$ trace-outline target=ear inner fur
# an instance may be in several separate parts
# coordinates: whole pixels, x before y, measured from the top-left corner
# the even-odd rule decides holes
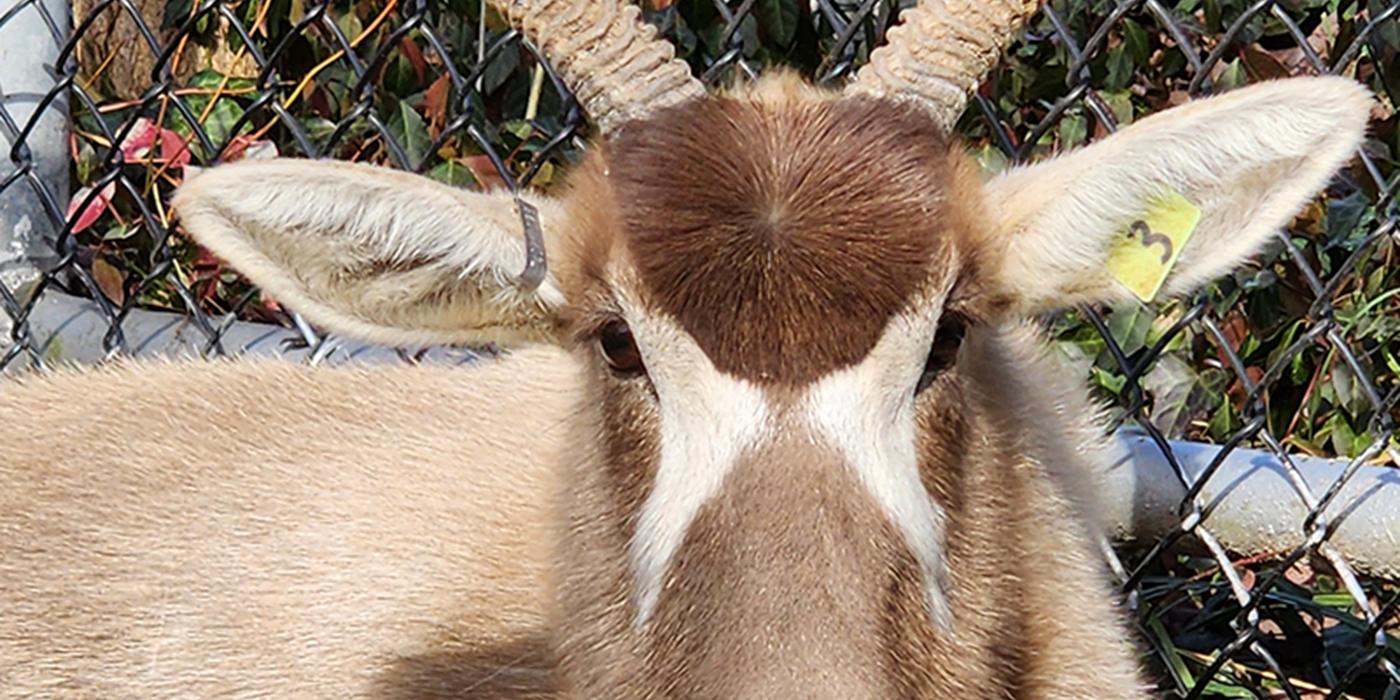
[[[368,341],[397,345],[495,342],[512,344],[555,340],[561,324],[556,312],[565,302],[556,280],[548,276],[536,290],[522,291],[514,279],[525,266],[525,247],[515,200],[508,195],[476,193],[453,189],[424,177],[366,165],[285,158],[234,163],[209,170],[183,184],[173,201],[188,232],[284,304],[331,330]],[[547,198],[529,194],[524,197],[540,211],[546,231],[563,227],[562,207]]]
[[[1162,287],[1159,298],[1178,296],[1196,289],[1257,253],[1354,154],[1363,137],[1373,97],[1356,82],[1336,76],[1269,81],[1200,100],[1145,118],[1096,143],[1039,164],[1012,169],[988,184],[988,201],[995,209],[993,224],[983,232],[993,286],[1015,312],[1030,315],[1083,303],[1131,301],[1131,294],[1107,272],[1108,245],[1149,209],[1153,200],[1165,193],[1180,195],[1201,209],[1201,218]]]

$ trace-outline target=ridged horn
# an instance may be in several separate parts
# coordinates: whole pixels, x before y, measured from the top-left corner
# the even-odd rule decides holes
[[[640,9],[622,0],[492,0],[492,4],[543,53],[563,81],[568,85],[599,129],[605,134],[656,109],[703,95],[705,88],[691,73],[687,64],[675,58],[673,45],[656,37],[656,29],[641,18]]]
[[[1043,5],[1043,0],[925,0],[903,11],[900,24],[889,31],[887,44],[873,51],[868,64],[860,70],[846,91],[851,94],[866,94],[915,102],[927,109],[945,128],[951,128],[961,114],[971,93],[1000,58],[1002,52],[1024,24]]]

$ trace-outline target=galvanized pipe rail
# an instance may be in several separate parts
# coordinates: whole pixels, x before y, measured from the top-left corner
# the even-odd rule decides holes
[[[1287,466],[1273,452],[1235,447],[1201,488],[1196,498],[1210,509],[1210,531],[1228,550],[1250,554],[1292,551],[1317,535],[1303,526],[1310,523],[1308,506]],[[1121,459],[1105,476],[1103,501],[1113,537],[1120,542],[1151,544],[1192,521],[1179,509],[1187,497],[1187,484],[1195,485],[1222,449],[1219,445],[1177,440],[1169,443],[1186,481],[1179,478],[1157,444],[1144,434],[1127,428],[1116,435]],[[1291,454],[1289,458],[1312,494],[1323,494],[1349,470],[1354,471],[1331,499],[1323,514],[1342,514],[1326,542],[1361,572],[1400,580],[1400,468]],[[226,355],[328,364],[398,362],[405,356],[399,351],[379,346],[313,338],[309,344],[302,330],[245,322],[231,322],[219,336]],[[40,300],[30,318],[31,332],[48,364],[97,362],[107,357],[101,343],[109,322],[95,302],[50,292]],[[126,337],[142,339],[129,350],[134,357],[200,357],[209,353],[205,334],[182,314],[135,310],[125,320]],[[468,350],[438,347],[416,358],[421,361],[467,364],[483,357]],[[1326,517],[1316,523],[1327,528]]]

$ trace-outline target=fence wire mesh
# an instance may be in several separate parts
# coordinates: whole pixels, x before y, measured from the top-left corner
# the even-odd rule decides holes
[[[1244,83],[1288,75],[1336,73],[1361,79],[1380,95],[1370,138],[1352,167],[1283,233],[1272,255],[1192,299],[1147,309],[1083,309],[1046,321],[1054,342],[1118,408],[1117,420],[1139,426],[1159,445],[1189,494],[1179,508],[1180,526],[1150,547],[1124,552],[1121,573],[1164,695],[1185,697],[1400,698],[1399,588],[1358,574],[1327,540],[1351,509],[1337,499],[1342,486],[1362,465],[1400,461],[1393,430],[1400,413],[1400,288],[1395,99],[1400,93],[1400,3],[1371,0],[1056,0],[1037,17],[977,95],[958,126],[983,165],[992,171],[1092,141],[1143,115]],[[305,343],[320,347],[326,340],[181,235],[168,207],[168,194],[191,169],[223,161],[280,154],[386,163],[464,188],[549,188],[585,146],[590,127],[571,94],[535,51],[478,0],[202,0],[75,0],[70,23],[61,3],[20,0],[0,5],[0,34],[27,20],[26,40],[45,45],[44,83],[24,114],[0,98],[0,204],[24,198],[34,210],[23,275],[0,273],[0,327],[9,324],[0,370],[63,360],[61,345],[40,342],[32,332],[35,310],[46,296],[68,294],[91,299],[105,319],[104,352],[119,355],[141,345],[125,324],[136,308],[186,313],[208,355],[224,354],[223,335],[239,319],[296,327]],[[838,82],[861,64],[897,17],[900,4],[883,0],[646,0],[645,14],[711,86],[754,77],[772,64],[790,64],[820,82]],[[1262,445],[1280,458],[1307,510],[1304,544],[1287,552],[1227,552],[1211,532],[1212,505],[1198,495],[1231,449]],[[71,110],[62,177],[49,176],[30,142],[46,113]],[[1218,442],[1225,449],[1200,480],[1190,480],[1170,453],[1169,436]],[[1289,452],[1349,458],[1343,477],[1320,493],[1307,486]]]

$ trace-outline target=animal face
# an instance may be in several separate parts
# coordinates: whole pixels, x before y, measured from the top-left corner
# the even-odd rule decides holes
[[[667,111],[623,131],[579,175],[569,205],[583,225],[575,234],[579,267],[566,296],[574,300],[570,335],[592,367],[600,401],[611,504],[629,524],[628,567],[637,630],[650,630],[653,616],[676,618],[696,609],[696,599],[730,600],[704,588],[706,580],[735,582],[754,577],[800,587],[825,586],[782,557],[800,549],[830,559],[820,543],[851,540],[856,521],[888,536],[843,578],[872,580],[898,556],[916,566],[930,614],[946,625],[948,612],[938,585],[942,512],[921,486],[915,436],[916,404],[940,393],[970,320],[983,313],[975,275],[976,177],[931,118],[915,109],[875,98],[828,99],[784,78],[750,91]],[[813,483],[826,484],[819,502],[794,508]],[[812,523],[820,514],[834,514],[831,522]]]

